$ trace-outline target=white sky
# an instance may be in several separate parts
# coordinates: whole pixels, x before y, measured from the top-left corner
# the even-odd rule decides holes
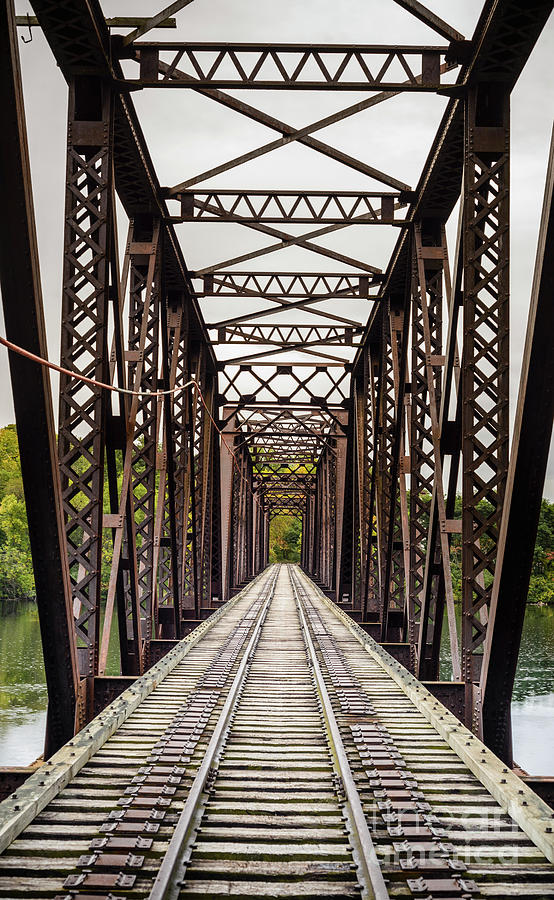
[[[443,44],[442,39],[390,0],[344,0],[340,4],[325,0],[279,0],[233,0],[232,9],[226,0],[196,0],[178,15],[178,29],[153,31],[148,39],[163,40],[337,43]],[[551,21],[540,39],[512,95],[511,287],[512,291],[512,413],[516,399],[554,107],[554,82],[551,77],[551,62],[554,57],[554,31]],[[39,30],[34,27],[32,43],[20,45],[50,359],[58,361],[59,355],[67,87]],[[269,141],[279,135],[189,90],[157,90],[134,92],[133,96],[161,184],[174,184]],[[432,94],[405,94],[317,133],[318,138],[415,187],[446,101]],[[201,188],[302,189],[380,189],[378,183],[298,144],[293,144],[197,186]],[[187,265],[194,270],[273,242],[235,223],[177,225]],[[228,92],[292,125],[300,127],[356,102],[363,95],[346,92],[251,91]],[[398,231],[379,226],[356,226],[319,240],[322,244],[385,269]],[[233,268],[267,270],[344,271],[347,267],[296,247]],[[471,36],[482,5],[481,0],[437,0],[426,4],[467,37]],[[151,15],[163,6],[164,0],[103,0],[105,15]],[[204,308],[207,322],[252,308],[238,305],[225,309],[219,301],[205,301]],[[0,393],[0,425],[13,421],[11,394],[7,388]],[[10,382],[5,351],[0,349],[0,383]],[[554,498],[554,460],[551,456],[545,495]],[[349,316],[357,310],[365,319],[367,311],[352,302],[340,314]],[[276,226],[294,233],[311,230],[309,226]],[[18,14],[33,12],[27,2],[16,3]],[[228,355],[236,356],[244,349],[234,345]],[[300,323],[311,321],[305,313],[295,317]],[[124,236],[127,223],[120,217],[120,230]]]

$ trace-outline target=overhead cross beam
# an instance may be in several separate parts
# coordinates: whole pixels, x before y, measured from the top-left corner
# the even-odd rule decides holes
[[[351,222],[342,222],[296,236],[260,223],[243,223],[245,227],[278,238],[279,242],[217,263],[197,270],[196,275],[210,274],[221,268],[252,260],[292,246],[298,246],[346,265],[350,265],[363,271],[374,274],[381,274],[381,269],[347,255],[339,253],[323,246],[313,243],[313,238],[319,237],[364,220],[366,215],[358,217]]]
[[[228,190],[196,191],[172,195],[181,202],[180,214],[171,216],[172,222],[228,222],[285,223],[304,224],[321,223],[336,224],[341,223],[403,225],[403,219],[395,219],[395,209],[402,205],[402,193],[391,193],[344,191],[329,192],[323,191],[298,192],[294,191]]]
[[[295,89],[308,90],[379,90],[435,92],[442,86],[441,65],[449,47],[431,46],[326,45],[266,44],[238,44],[157,42],[134,44],[135,58],[140,64],[140,79],[130,79],[129,83],[147,87],[191,88],[194,83],[203,88]],[[160,73],[160,56],[166,54],[167,71]],[[196,82],[188,80],[191,75]]]
[[[146,17],[120,16],[106,18],[106,25],[110,28],[140,28],[146,24],[151,22],[151,19]],[[16,16],[16,25],[20,27],[31,28],[40,26],[37,16],[25,15]],[[156,23],[156,25],[149,26],[152,28],[176,29],[176,18],[170,17]]]
[[[202,276],[192,273],[193,280],[202,279],[202,288],[196,290],[196,297],[261,297],[269,299],[278,298],[313,298],[316,302],[339,296],[343,299],[350,298],[368,298],[370,288],[379,284],[382,277],[377,273],[372,275],[343,272],[338,273],[297,272],[215,271]]]
[[[331,342],[347,346],[353,346],[353,339],[363,331],[362,326],[357,329],[351,328],[341,328],[329,326],[317,326],[290,324],[279,324],[279,325],[228,327],[218,329],[216,344],[244,344],[259,343],[263,344],[272,343],[278,346],[285,346],[294,341],[304,344]]]
[[[408,185],[389,175],[311,136],[312,132],[329,126],[393,97],[399,93],[393,91],[383,92],[340,111],[301,129],[296,128],[220,90],[200,87],[192,76],[186,76],[198,93],[230,109],[283,135],[279,141],[268,144],[236,159],[180,183],[169,189],[169,194],[175,194],[197,183],[280,147],[292,141],[296,141],[344,165],[399,191],[411,190]],[[158,68],[165,73],[169,67],[161,61]]]

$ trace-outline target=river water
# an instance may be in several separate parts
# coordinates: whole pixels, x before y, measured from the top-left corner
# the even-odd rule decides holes
[[[42,752],[47,702],[37,609],[34,603],[13,601],[0,601],[0,765],[26,765],[34,761]],[[554,608],[529,606],[527,610],[512,707],[514,738],[514,757],[518,764],[532,775],[554,775]],[[447,647],[444,642],[441,663],[441,677],[447,679],[451,676]]]

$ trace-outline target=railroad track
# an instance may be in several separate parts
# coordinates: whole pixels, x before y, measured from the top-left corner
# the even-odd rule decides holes
[[[554,897],[554,850],[551,811],[413,679],[317,590],[296,567],[283,565],[271,567],[134,686],[134,693],[114,703],[0,808],[0,897],[119,898],[287,897],[294,898],[420,897],[425,898]]]

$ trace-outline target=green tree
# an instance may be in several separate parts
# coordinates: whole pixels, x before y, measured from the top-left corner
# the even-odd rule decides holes
[[[0,532],[1,536],[0,551],[0,596],[8,598],[31,597],[35,595],[35,591],[32,562],[25,505],[23,500],[18,499],[14,494],[6,494],[0,504]]]
[[[23,501],[23,487],[16,427],[15,425],[9,425],[0,429],[0,501],[8,494],[12,494]]]
[[[270,528],[270,551],[269,558],[270,562],[298,562],[300,559],[300,553],[302,529],[302,523],[300,517],[284,515],[277,516],[272,520]]]

